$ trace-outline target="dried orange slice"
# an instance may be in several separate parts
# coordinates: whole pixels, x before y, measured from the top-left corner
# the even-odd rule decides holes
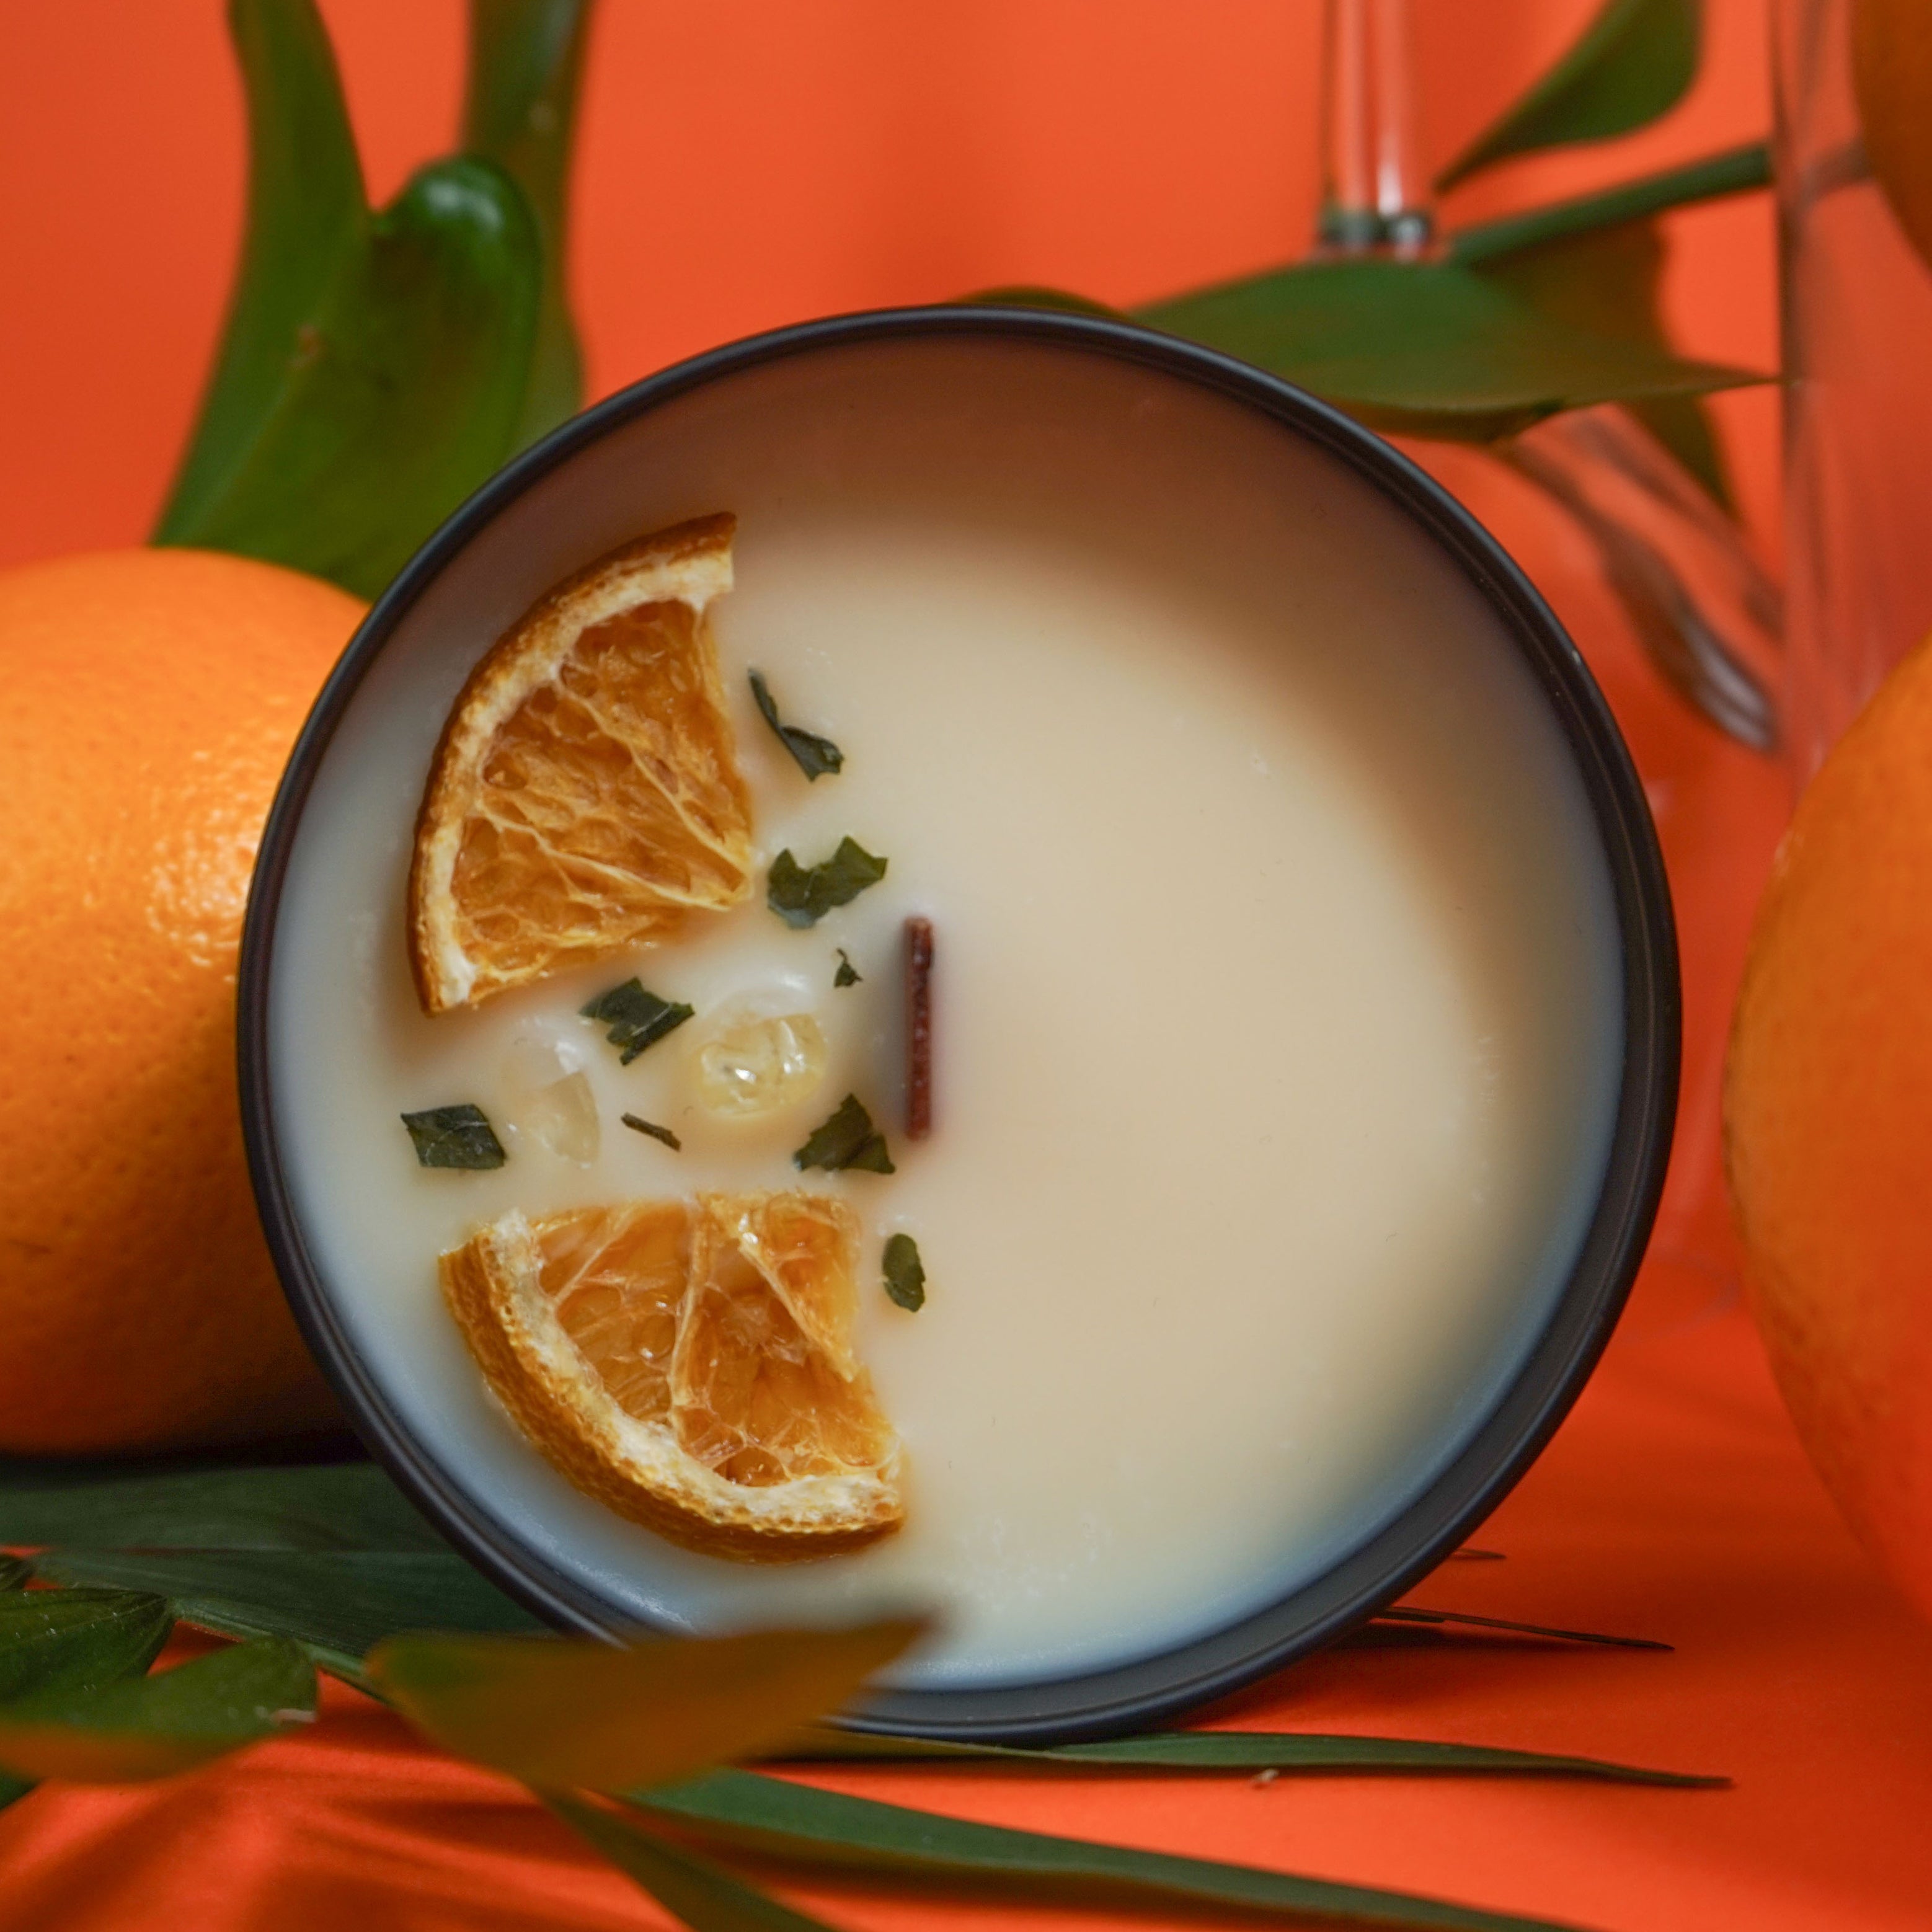
[[[903,1521],[898,1441],[851,1349],[856,1219],[841,1202],[800,1191],[580,1208],[532,1220],[513,1210],[440,1258],[443,1293],[490,1384],[526,1436],[575,1486],[616,1511],[692,1548],[737,1560],[784,1562],[850,1550],[888,1534]]]
[[[410,957],[423,1008],[434,1014],[674,934],[694,909],[723,909],[746,898],[751,886],[751,815],[706,616],[712,600],[731,587],[734,517],[719,514],[664,530],[610,553],[550,591],[490,650],[464,684],[436,749],[418,818],[409,887]]]

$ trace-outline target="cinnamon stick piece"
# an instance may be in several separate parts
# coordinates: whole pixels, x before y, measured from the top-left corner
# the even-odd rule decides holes
[[[931,985],[934,956],[934,933],[931,920],[915,915],[905,920],[908,1034],[906,1132],[908,1139],[922,1140],[931,1132],[932,1102],[932,1016]]]

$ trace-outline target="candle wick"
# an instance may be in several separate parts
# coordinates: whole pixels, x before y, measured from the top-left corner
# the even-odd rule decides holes
[[[905,921],[908,1039],[906,1128],[908,1138],[915,1141],[926,1138],[931,1132],[933,1078],[932,980],[934,946],[932,920],[915,915]]]

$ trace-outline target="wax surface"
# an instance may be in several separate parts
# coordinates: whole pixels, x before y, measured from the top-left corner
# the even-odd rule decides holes
[[[907,1682],[1015,1682],[1141,1655],[1238,1616],[1364,1539],[1454,1453],[1534,1336],[1574,1256],[1600,1179],[1616,1091],[1619,982],[1607,887],[1582,797],[1528,674],[1471,586],[1398,510],[1330,457],[1228,403],[1146,372],[1058,351],[941,344],[826,355],[741,376],[635,423],[546,478],[469,548],[406,618],[339,730],[310,797],[284,892],[271,998],[276,1118],[305,1242],[362,1355],[419,1442],[477,1500],[623,1613],[700,1629],[920,1602],[944,1621]],[[898,1172],[813,1177],[864,1217],[860,1346],[908,1448],[908,1526],[858,1557],[751,1570],[677,1551],[572,1491],[489,1401],[436,1292],[435,1255],[496,1214],[655,1194],[800,1185],[789,1154],[849,1088],[887,1130]],[[617,541],[716,508],[738,512],[737,586],[712,613],[762,857],[824,858],[847,833],[891,862],[885,881],[805,932],[752,904],[694,928],[688,939],[431,1021],[417,1011],[404,958],[402,882],[428,756],[473,660],[547,584]],[[694,1104],[692,1058],[717,1026],[745,1012],[811,1012],[830,1048],[824,1085],[778,1115],[725,1123]],[[938,934],[936,1128],[917,1145],[902,1136],[902,921],[928,916]],[[498,1121],[511,1159],[491,1174],[418,1170],[398,1113],[464,1100]],[[630,973],[698,1016],[626,1069],[578,1007]],[[761,669],[788,719],[836,740],[845,769],[809,784],[758,718],[746,678]],[[529,1096],[544,1071],[583,1073],[596,1103],[596,1146],[543,1128]],[[899,1310],[878,1285],[880,1245],[900,1229],[916,1237],[928,1278],[924,1309]],[[622,1126],[626,1110],[675,1130],[681,1153]],[[863,978],[835,989],[839,946]]]

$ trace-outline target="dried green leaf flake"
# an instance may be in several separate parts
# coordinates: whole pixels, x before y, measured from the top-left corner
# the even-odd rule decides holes
[[[754,670],[750,671],[748,681],[760,712],[770,728],[810,782],[825,775],[837,773],[842,767],[844,756],[838,746],[829,739],[782,722],[762,673]]]
[[[620,1120],[626,1126],[659,1142],[674,1150],[681,1150],[681,1142],[678,1136],[668,1127],[650,1122],[634,1114],[627,1112],[620,1114]]]
[[[850,902],[886,876],[889,861],[871,854],[849,836],[844,838],[831,857],[809,868],[801,866],[789,848],[781,852],[772,864],[767,877],[768,908],[795,929],[811,927],[832,909]]]
[[[898,1307],[914,1312],[923,1306],[926,1298],[925,1270],[915,1240],[902,1232],[891,1235],[884,1246],[883,1270],[886,1294]]]
[[[638,979],[634,977],[600,994],[580,1010],[581,1016],[608,1025],[607,1040],[620,1050],[620,1064],[628,1066],[644,1051],[692,1017],[695,1009],[688,1004],[667,1001],[644,988]]]
[[[835,971],[833,985],[835,988],[842,989],[862,982],[862,976],[856,970],[844,948],[837,949],[840,963]]]
[[[424,1168],[477,1170],[498,1169],[506,1163],[507,1155],[486,1115],[474,1103],[460,1103],[403,1114],[400,1117],[413,1142],[419,1164]]]
[[[884,1137],[875,1127],[868,1112],[854,1094],[848,1094],[832,1114],[813,1132],[791,1157],[800,1170],[818,1168],[826,1171],[860,1170],[888,1174],[896,1172]]]

